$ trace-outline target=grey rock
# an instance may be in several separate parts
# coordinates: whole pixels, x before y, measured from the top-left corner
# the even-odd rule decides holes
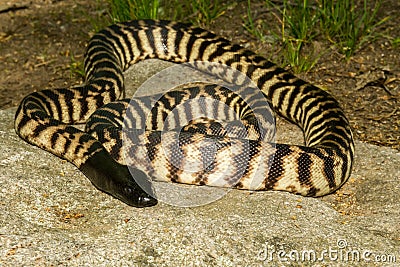
[[[95,189],[88,180],[73,165],[22,141],[14,132],[13,123],[15,108],[0,111],[0,266],[213,266],[400,266],[400,169],[400,152],[356,141],[356,161],[350,181],[336,194],[321,198],[307,198],[283,192],[250,192],[235,190],[230,191],[220,199],[205,205],[194,207],[179,207],[162,203],[150,208],[138,209],[130,207]],[[136,66],[127,75],[127,84],[134,88],[139,86],[148,77],[167,65],[155,68],[153,63]],[[278,142],[301,142],[302,133],[290,125],[278,120]],[[186,186],[174,188],[180,190]]]

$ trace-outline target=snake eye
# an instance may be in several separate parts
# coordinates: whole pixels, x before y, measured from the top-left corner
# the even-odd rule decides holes
[[[128,195],[133,194],[134,190],[130,187],[124,187],[124,189],[123,189],[126,194]]]

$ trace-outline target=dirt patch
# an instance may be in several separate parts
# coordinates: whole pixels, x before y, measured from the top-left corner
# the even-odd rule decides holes
[[[11,6],[27,8],[0,14],[0,66],[1,70],[0,79],[0,109],[18,105],[23,96],[37,90],[41,90],[45,88],[64,87],[80,81],[72,73],[70,67],[73,58],[78,61],[82,60],[86,44],[92,29],[91,25],[87,18],[90,11],[93,7],[83,1],[37,1],[22,2],[16,1]],[[7,5],[0,5],[0,10],[5,9]]]
[[[40,0],[24,1],[0,1],[0,74],[0,109],[17,106],[22,97],[28,93],[46,88],[63,87],[82,82],[81,78],[71,71],[71,65],[82,60],[87,41],[94,32],[91,21],[104,13],[105,5],[100,3],[90,3],[80,0]],[[390,20],[379,29],[386,37],[367,44],[347,62],[339,53],[325,54],[310,73],[299,75],[305,79],[327,90],[336,97],[344,109],[350,121],[357,139],[380,145],[389,146],[400,150],[400,64],[399,66],[400,48],[391,45],[391,38],[400,37],[400,3],[396,0],[385,0],[378,16],[382,17],[391,16]],[[253,50],[273,60],[280,48],[267,43],[261,43],[250,36],[243,30],[241,17],[246,13],[246,3],[239,3],[229,10],[212,25],[210,29],[236,42],[244,44]]]

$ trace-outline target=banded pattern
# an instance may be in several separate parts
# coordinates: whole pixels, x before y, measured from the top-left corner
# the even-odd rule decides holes
[[[271,113],[266,112],[268,105],[263,96],[257,98],[257,90],[244,88],[240,90],[230,89],[212,84],[208,85],[203,84],[169,91],[160,95],[142,97],[110,103],[94,112],[87,122],[86,131],[99,140],[115,159],[122,164],[127,164],[141,170],[155,180],[162,181],[170,181],[188,184],[205,185],[224,187],[234,187],[246,189],[259,189],[252,177],[265,177],[265,174],[254,175],[260,162],[265,159],[264,167],[268,165],[274,155],[270,149],[269,158],[263,159],[267,146],[273,148],[274,144],[269,145],[265,142],[274,137],[273,118]]]
[[[85,57],[86,84],[75,87],[40,91],[29,95],[23,99],[16,113],[15,128],[18,135],[26,141],[73,163],[86,175],[97,188],[133,206],[141,207],[154,205],[157,201],[151,196],[151,186],[146,173],[138,169],[133,170],[133,180],[126,165],[115,161],[104,147],[96,138],[69,125],[87,121],[90,115],[105,104],[122,98],[124,90],[123,72],[130,66],[141,60],[156,58],[177,63],[192,62],[198,69],[213,73],[219,77],[233,83],[241,83],[236,76],[229,76],[201,62],[216,63],[226,65],[243,73],[252,80],[266,97],[275,112],[301,128],[304,132],[306,146],[295,146],[280,144],[273,145],[259,141],[250,141],[254,151],[265,151],[263,156],[268,162],[258,161],[260,171],[254,172],[261,177],[262,183],[255,188],[242,181],[237,186],[243,188],[266,190],[284,190],[308,196],[320,196],[332,192],[341,186],[350,176],[354,153],[354,144],[348,121],[335,99],[324,91],[296,77],[260,56],[210,32],[181,23],[165,21],[141,20],[112,25],[93,36],[89,43]],[[156,148],[158,144],[157,131],[150,130],[141,135],[149,146]],[[164,179],[181,182],[182,178],[180,173],[166,175]],[[168,162],[154,154],[159,168],[166,168]],[[205,134],[193,133],[189,140],[196,138],[201,142],[205,140]],[[140,180],[150,188],[144,190],[135,182]],[[222,146],[226,137],[218,137],[219,142]],[[255,153],[247,155],[250,160],[255,159]],[[207,184],[207,180],[202,180],[198,184]],[[241,147],[231,142],[231,147]],[[227,161],[220,164],[226,168]],[[237,143],[243,141],[239,137]]]

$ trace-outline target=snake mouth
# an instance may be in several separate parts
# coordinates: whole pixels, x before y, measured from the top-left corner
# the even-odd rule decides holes
[[[132,206],[138,208],[150,207],[156,205],[158,202],[158,200],[145,192],[137,185],[137,188],[128,187],[126,186],[121,189],[122,193],[117,193],[111,194],[111,195],[127,204],[127,205]]]
[[[133,177],[127,177],[127,181],[123,184],[115,184],[113,190],[114,194],[112,195],[127,204],[138,208],[154,206],[158,203],[157,199],[153,196],[155,195],[153,191],[151,182],[147,177],[145,173],[137,169],[130,169],[130,173]]]

